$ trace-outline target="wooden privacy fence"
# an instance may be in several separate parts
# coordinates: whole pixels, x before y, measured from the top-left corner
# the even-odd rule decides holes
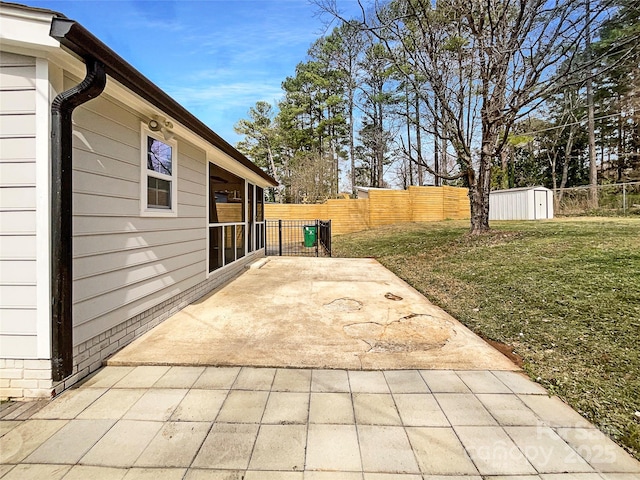
[[[466,188],[450,187],[417,187],[413,186],[406,190],[369,189],[368,198],[350,199],[331,199],[322,204],[265,204],[265,218],[272,220],[330,219],[332,223],[332,234],[341,234],[354,232],[389,224],[412,222],[437,221],[448,219],[470,219],[470,206]]]

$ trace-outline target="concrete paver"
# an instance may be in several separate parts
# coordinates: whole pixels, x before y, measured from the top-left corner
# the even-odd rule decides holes
[[[407,390],[424,390],[419,380],[433,381],[434,389],[448,391],[459,389],[464,372],[448,371],[431,377],[426,371],[382,372],[391,393],[361,393],[364,384],[367,389],[379,389],[380,375],[360,377],[349,371],[267,369],[263,374],[251,367],[245,375],[243,369],[180,367],[192,388],[157,388],[158,381],[163,378],[177,386],[184,386],[168,369],[163,376],[152,370],[153,383],[137,378],[138,383],[149,387],[131,388],[80,386],[73,396],[84,400],[54,399],[39,416],[76,418],[35,418],[9,423],[13,427],[0,440],[0,478],[48,478],[112,480],[132,479],[245,479],[294,478],[323,480],[344,479],[454,480],[460,475],[466,480],[479,480],[481,474],[491,480],[635,480],[640,477],[640,464],[589,423],[560,401],[538,393],[519,379],[505,377],[510,393],[477,393],[501,390],[492,379],[487,387],[470,380],[463,393],[396,393]],[[116,384],[121,372],[111,375],[107,366],[100,377]],[[147,409],[152,420],[135,420],[123,417],[142,415]],[[194,388],[206,373],[205,383],[215,388]],[[313,392],[312,378],[318,390],[347,390],[343,392]],[[237,378],[245,379],[242,391],[234,388]],[[256,381],[257,389],[251,389],[250,377]],[[68,412],[55,403],[71,407]]]
[[[51,402],[39,411],[34,414],[31,418],[49,419],[70,419],[74,418],[107,391],[105,388],[81,389],[76,388],[62,393],[56,402]]]
[[[557,474],[542,474],[536,477],[531,477],[536,479],[540,478],[542,480],[602,480],[603,477],[596,473],[569,473],[571,474],[559,473],[561,474],[555,473]],[[519,480],[518,478],[514,480]]]
[[[120,366],[109,369],[100,369],[98,372],[82,381],[81,385],[85,387],[100,388],[110,388],[131,372],[136,367],[130,366]]]
[[[76,464],[87,452],[114,424],[115,420],[71,420],[64,426],[43,443],[31,454],[24,461],[25,463],[48,464]]]
[[[523,453],[527,459],[539,473],[593,472],[593,468],[583,459],[552,430],[547,427],[535,427],[526,426],[522,427],[505,427],[506,432]]]
[[[497,426],[456,426],[454,430],[481,475],[513,475],[536,474],[537,472],[522,452],[510,438],[503,429]]]
[[[205,370],[196,381],[193,386],[194,388],[211,389],[223,389],[223,390],[231,388],[237,377],[240,371],[240,367],[222,367],[218,368],[208,367]]]
[[[470,475],[478,472],[454,431],[449,428],[435,428],[413,427],[407,429],[407,433],[422,472],[429,475]]]
[[[397,474],[375,473],[370,473],[364,472],[364,480],[392,480],[397,477]],[[421,475],[407,474],[402,475],[403,480],[422,480],[423,478]]]
[[[295,392],[310,392],[311,384],[311,370],[289,369],[278,369],[276,373],[272,387],[272,391]]]
[[[78,415],[77,418],[82,419],[107,419],[114,418],[118,419],[125,415],[130,408],[141,398],[145,391],[141,389],[112,389],[100,396],[97,400]]]
[[[470,475],[472,476],[444,475],[426,475],[422,477],[425,480],[482,480],[481,476]],[[513,480],[532,480],[525,477],[520,477]],[[492,480],[499,478],[503,477],[492,477]],[[538,480],[537,478],[534,480]]]
[[[429,389],[434,393],[469,393],[470,391],[467,386],[454,371],[440,370],[422,370],[420,373],[426,382]]]
[[[307,424],[309,409],[309,394],[297,392],[271,392],[269,396],[262,420],[263,424]]]
[[[314,370],[312,374],[311,389],[312,392],[349,392],[350,390],[349,380],[347,371],[343,370]]]
[[[344,471],[332,472],[310,471],[304,471],[304,480],[363,480],[363,474],[359,472],[348,472]]]
[[[539,480],[542,478],[538,475],[496,475],[494,476],[484,478],[491,478],[491,480]],[[572,480],[573,478],[572,476],[571,478],[559,479],[557,480]],[[581,473],[577,475],[582,475]]]
[[[195,459],[192,466],[197,467],[219,469],[245,469],[247,468],[257,435],[259,426],[258,424],[241,424],[215,423],[212,427],[207,437]]]
[[[85,480],[89,479],[94,480],[122,480],[127,473],[127,469],[112,467],[104,467],[80,465],[74,465],[69,471],[64,478],[64,480]]]
[[[126,474],[123,480],[182,480],[185,474],[185,469],[171,468],[131,468]]]
[[[136,367],[114,384],[113,388],[151,388],[160,378],[166,374],[170,367],[168,366],[150,366],[145,365]]]
[[[451,425],[496,425],[496,421],[484,407],[475,395],[471,394],[436,393],[434,396],[439,404]]]
[[[392,371],[385,371],[384,374],[388,385],[392,393],[396,394],[409,393],[430,393],[430,391],[421,375],[415,370],[394,370]]]
[[[363,470],[367,472],[396,473],[420,473],[413,451],[409,443],[405,429],[401,427],[370,425],[362,425],[357,428],[362,458]]]
[[[477,397],[483,405],[498,422],[500,425],[519,426],[533,426],[542,424],[540,419],[515,395],[496,394],[478,394]]]
[[[635,460],[622,449],[597,429],[589,428],[560,428],[556,430],[560,437],[565,441],[583,458],[598,471],[602,472],[619,473],[632,473],[640,478],[640,463]]]
[[[214,421],[218,414],[221,407],[227,396],[227,391],[217,390],[191,389],[186,394],[171,416],[171,420],[196,422],[203,421]]]
[[[286,471],[304,471],[307,425],[267,425],[263,424],[260,428],[249,465],[249,470]]]
[[[245,470],[221,470],[199,469],[192,469],[187,470],[185,480],[245,480]]]
[[[137,458],[144,450],[164,424],[160,422],[125,420],[119,420],[88,452],[81,460],[80,464],[122,467],[132,467]]]
[[[17,420],[6,420],[0,422],[0,437],[1,437],[8,433],[16,427],[22,424],[24,422]]]
[[[234,389],[261,390],[270,390],[273,382],[276,370],[273,368],[243,368],[240,372],[235,381],[232,388]]]
[[[0,478],[1,478],[5,475],[11,470],[16,467],[15,465],[5,464],[0,464]]]
[[[511,393],[511,390],[490,371],[458,371],[457,374],[460,378],[469,388],[469,389],[475,393]]]
[[[71,467],[68,465],[42,464],[38,464],[30,465],[24,464],[17,466],[4,476],[2,480],[39,480],[43,479],[52,480],[57,480],[62,479],[64,475],[68,472]]]
[[[392,395],[388,394],[371,394],[355,393],[353,396],[353,404],[355,413],[356,423],[367,425],[401,425],[402,423],[393,399]]]
[[[260,471],[248,470],[243,479],[244,480],[303,480],[304,476],[303,472],[293,472],[271,471]]]
[[[354,412],[350,393],[321,393],[311,393],[310,400],[309,423],[339,424],[351,424],[355,423]]]
[[[393,397],[403,425],[408,426],[440,426],[444,427],[450,425],[446,417],[440,408],[432,394],[398,394]]]
[[[184,389],[150,389],[123,415],[123,419],[136,420],[167,421],[171,416],[188,391]]]
[[[603,479],[608,480],[637,480],[638,478],[638,474],[636,473],[610,473],[604,472],[600,474]]]
[[[493,375],[497,377],[502,382],[514,393],[519,394],[539,394],[543,395],[547,394],[546,390],[539,384],[533,382],[522,372],[500,371],[492,371]]]
[[[518,395],[521,400],[542,420],[545,425],[552,427],[579,427],[588,428],[593,426],[588,421],[557,397],[551,397],[547,395]]]
[[[12,430],[0,439],[0,464],[20,463],[37,448],[60,429],[69,422],[66,420],[40,420],[36,419],[27,421]]]
[[[210,427],[209,422],[166,422],[157,434],[138,458],[134,465],[138,467],[189,467],[208,432]]]
[[[382,371],[350,371],[348,373],[351,391],[355,393],[390,393],[389,387]]]
[[[195,382],[201,375],[205,368],[203,367],[196,368],[192,367],[174,366],[169,369],[153,386],[155,388],[179,388],[188,389],[192,387]]]
[[[324,470],[361,472],[362,468],[356,428],[355,425],[332,425],[310,424],[308,433],[306,465],[307,470]]]
[[[269,392],[263,391],[234,391],[229,393],[222,407],[218,416],[218,421],[222,422],[239,423],[258,423],[261,421],[269,394]]]

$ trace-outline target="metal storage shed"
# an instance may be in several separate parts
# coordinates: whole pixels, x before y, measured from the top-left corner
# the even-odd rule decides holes
[[[539,186],[537,187],[527,187],[492,191],[490,195],[489,220],[534,220],[549,219],[553,218],[553,191],[544,187]]]

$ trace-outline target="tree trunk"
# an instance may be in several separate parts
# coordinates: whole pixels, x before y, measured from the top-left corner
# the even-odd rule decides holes
[[[624,149],[625,142],[624,141],[623,116],[621,111],[619,111],[618,116],[617,127],[618,131],[617,154],[617,169],[616,182],[618,183],[622,181],[623,172],[626,166],[626,161]],[[617,103],[620,107],[622,100],[619,93],[617,95]]]
[[[378,116],[377,121],[377,125],[378,129],[377,133],[378,137],[377,154],[377,187],[384,187],[383,179],[384,171],[384,141],[383,118],[383,108],[381,103],[378,104],[377,113]],[[380,89],[380,94],[382,93],[382,89]]]
[[[503,148],[503,149],[500,155],[501,159],[501,169],[502,169],[500,181],[500,188],[507,189],[509,185],[509,158],[507,149]]]
[[[449,172],[449,169],[447,153],[447,140],[443,137],[441,140],[440,145],[439,156],[440,172],[447,173]],[[442,186],[442,181],[440,181],[439,186]]]
[[[437,115],[436,115],[433,122],[434,134],[434,170],[436,174],[440,173],[440,166],[438,138],[438,126],[439,128],[438,122]],[[434,186],[440,186],[441,180],[439,176],[435,174],[434,179]],[[436,96],[434,99],[434,112],[438,112],[438,100]]]
[[[490,231],[489,220],[489,200],[491,180],[492,161],[495,155],[499,155],[501,152],[497,151],[498,130],[495,124],[490,122],[487,118],[491,118],[488,110],[484,110],[483,115],[487,120],[483,121],[483,125],[482,140],[478,170],[478,177],[468,174],[469,186],[469,192],[471,207],[471,235],[479,235]],[[473,168],[469,160],[468,172],[473,172]]]
[[[353,91],[350,91],[348,103],[349,103],[349,147],[349,151],[351,167],[351,182],[352,194],[355,198],[356,192],[356,183],[355,160],[355,151],[354,128],[353,124],[354,118],[353,112],[354,108],[354,104]]]
[[[569,164],[571,157],[571,153],[573,146],[573,141],[575,130],[575,126],[570,126],[569,137],[565,146],[564,159],[561,181],[560,186],[560,191],[558,197],[558,202],[562,201],[564,193],[564,189],[568,180],[568,174]]]
[[[489,195],[488,190],[484,191],[481,178],[476,179],[474,170],[470,167],[467,171],[467,179],[469,183],[469,193],[471,212],[471,226],[470,235],[480,235],[489,231]],[[485,178],[486,174],[480,176]]]
[[[274,199],[276,203],[283,203],[284,197],[282,190],[283,186],[278,177],[273,157],[271,148],[269,143],[267,140],[267,152],[271,170],[272,176],[279,184],[276,190],[273,191],[278,192],[275,194],[277,198]]]
[[[411,117],[410,102],[409,95],[408,82],[405,81],[405,104],[407,120],[406,122],[407,136],[407,149],[409,153],[408,164],[409,170],[408,174],[409,178],[409,185],[414,185],[413,172],[413,166],[411,160],[411,153],[412,149],[411,142]]]
[[[588,142],[589,164],[590,204],[593,209],[598,208],[597,171],[595,143],[594,100],[591,73],[591,68],[587,70],[586,88],[588,115]],[[585,47],[587,55],[587,62],[591,62],[591,28],[590,23],[591,19],[590,2],[587,0],[586,5],[586,18],[587,26],[586,30]]]
[[[423,176],[424,174],[422,164],[422,149],[421,132],[420,103],[420,99],[419,95],[415,95],[415,99],[416,128],[416,155],[419,160],[417,172],[418,180],[418,185],[422,187],[424,180]]]
[[[556,172],[557,164],[557,153],[554,148],[554,151],[549,161],[550,161],[550,165],[552,180],[552,188],[555,196],[556,194],[557,196],[557,170]]]

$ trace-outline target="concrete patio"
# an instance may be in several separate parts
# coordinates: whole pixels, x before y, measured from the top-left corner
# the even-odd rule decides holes
[[[169,365],[248,366],[360,369],[369,370],[415,368],[516,370],[514,364],[488,345],[460,323],[373,259],[269,257],[258,262],[237,279],[179,312],[110,358],[108,365]]]
[[[555,480],[639,480],[640,464],[576,412],[518,371],[517,367],[423,297],[372,260],[357,262],[305,259],[282,259],[258,264],[235,281],[173,317],[113,357],[109,365],[50,402],[14,404],[0,410],[0,478],[4,480],[57,479],[133,480],[268,479],[317,480],[479,480],[484,479]]]

